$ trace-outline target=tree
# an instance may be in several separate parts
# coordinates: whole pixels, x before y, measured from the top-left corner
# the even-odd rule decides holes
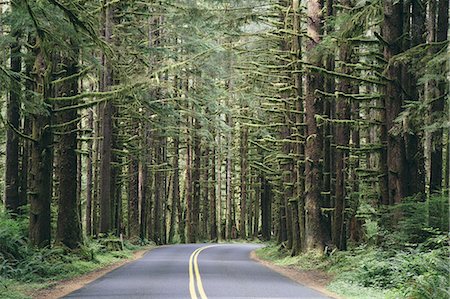
[[[102,142],[100,158],[100,165],[99,206],[100,210],[99,229],[99,233],[109,233],[113,230],[112,204],[114,196],[114,190],[115,177],[112,168],[112,164],[114,160],[112,150],[114,142],[113,137],[113,117],[115,109],[112,101],[107,101],[101,105],[101,118]],[[111,61],[105,54],[102,54],[102,64],[104,69],[101,75],[101,91],[110,91],[113,84],[113,77]],[[103,36],[106,43],[112,43],[114,7],[108,5],[104,7],[103,17],[104,19]]]
[[[19,207],[23,205],[25,201],[19,197],[19,187],[20,183],[19,170],[19,135],[15,132],[19,129],[20,117],[20,108],[21,86],[17,81],[19,77],[17,76],[11,79],[11,86],[7,104],[7,118],[8,126],[6,133],[6,152],[5,175],[5,203],[6,209],[16,214],[19,212]],[[21,35],[20,29],[14,23],[11,29],[11,36],[14,40],[10,48],[10,70],[18,74],[22,71],[22,63],[20,39]],[[11,2],[12,14],[18,9],[16,2]]]
[[[305,174],[306,178],[305,187],[306,197],[305,202],[306,224],[305,228],[306,248],[309,250],[321,250],[325,241],[324,229],[321,224],[321,210],[322,200],[320,188],[321,184],[321,174],[320,161],[323,154],[321,150],[321,146],[323,138],[323,134],[321,126],[317,123],[316,115],[321,115],[323,112],[323,103],[321,97],[315,92],[323,86],[323,76],[315,70],[310,68],[306,74],[305,83],[307,87],[305,97],[305,104],[307,131],[307,137],[305,151]],[[313,66],[320,68],[322,67],[320,54],[315,50],[320,40],[320,36],[322,29],[322,7],[320,1],[308,1],[308,31],[309,39],[306,45],[306,51],[310,54],[307,58],[309,63]]]
[[[58,106],[56,111],[57,115],[57,125],[59,129],[58,144],[56,155],[56,170],[59,181],[58,194],[58,216],[57,223],[56,242],[60,243],[72,249],[79,247],[82,243],[81,218],[79,208],[79,203],[77,193],[77,175],[78,171],[77,162],[77,132],[78,114],[77,110],[72,107],[75,103],[74,101],[65,101],[65,103]],[[78,95],[78,83],[76,75],[78,72],[78,65],[77,60],[79,51],[73,46],[75,50],[73,54],[67,58],[62,58],[60,62],[64,65],[64,77],[69,78],[75,76],[75,79],[68,79],[57,88],[56,96],[68,97]]]

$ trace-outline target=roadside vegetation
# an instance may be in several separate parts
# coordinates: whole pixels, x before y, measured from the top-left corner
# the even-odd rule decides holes
[[[444,230],[448,225],[448,202],[445,198],[433,197],[428,204],[405,204],[375,221],[366,221],[364,233],[365,243],[357,245],[353,243],[347,251],[333,251],[323,254],[307,253],[291,257],[291,252],[278,244],[272,243],[256,252],[258,257],[280,266],[292,268],[300,271],[317,270],[326,272],[332,276],[332,280],[327,289],[346,298],[365,299],[381,298],[442,299],[449,298],[450,274],[450,267],[448,256],[450,251],[448,232]],[[402,214],[404,218],[395,224],[386,220],[394,215]]]
[[[2,299],[12,298],[30,298],[31,294],[39,290],[46,288],[60,281],[70,279],[111,265],[123,260],[130,258],[135,251],[149,248],[149,244],[134,245],[127,241],[122,242],[119,238],[111,236],[96,240],[92,239],[86,239],[83,246],[75,250],[56,246],[52,248],[38,248],[30,246],[26,236],[28,221],[25,217],[13,220],[3,212],[0,212],[0,294]]]

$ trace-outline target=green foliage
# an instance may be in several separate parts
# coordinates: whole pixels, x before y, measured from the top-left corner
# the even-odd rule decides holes
[[[334,275],[334,281],[329,285],[329,289],[348,298],[430,298],[443,299],[449,297],[450,275],[450,265],[448,261],[449,245],[450,237],[436,228],[424,226],[427,221],[433,226],[442,223],[436,219],[446,216],[448,209],[428,209],[427,207],[443,204],[441,198],[435,198],[428,203],[407,202],[398,208],[402,211],[403,219],[398,222],[394,229],[385,223],[382,227],[375,219],[366,221],[366,236],[373,240],[372,245],[362,245],[347,251],[337,252],[328,257],[313,255],[306,253],[292,258],[289,252],[276,244],[272,244],[256,251],[259,257],[281,266],[287,266],[302,269],[316,269],[328,271]],[[391,217],[400,215],[398,210],[392,212]],[[377,245],[375,241],[380,238],[384,241]],[[426,217],[427,211],[431,217]]]
[[[403,298],[448,298],[446,292],[449,285],[449,267],[447,256],[449,248],[442,240],[443,236],[431,241],[442,246],[433,250],[426,249],[426,245],[414,250],[388,250],[376,247],[361,246],[348,252],[339,252],[332,256],[330,271],[336,274],[336,280],[332,285],[332,289],[346,289],[348,288],[342,286],[346,284],[352,285],[348,289],[361,288],[388,290],[385,294],[386,298],[395,298],[399,296]]]
[[[403,203],[390,207],[384,208],[379,219],[379,226],[383,231],[381,238],[384,246],[399,248],[415,248],[420,245],[428,244],[442,233],[448,232],[449,224],[449,201],[443,196],[432,196],[426,201],[419,201],[415,198],[408,198],[404,199]]]
[[[109,265],[131,256],[131,251],[143,248],[125,241],[124,243],[123,250],[111,251],[105,244],[106,239],[90,240],[86,240],[85,244],[78,250],[72,251],[62,247],[46,248],[39,249],[29,246],[26,236],[27,219],[23,216],[13,220],[5,212],[0,212],[0,291],[2,298],[28,298],[22,293],[33,289],[45,287],[47,282],[71,278]],[[114,238],[114,242],[121,242],[119,238]],[[111,241],[114,237],[108,237],[107,240]]]

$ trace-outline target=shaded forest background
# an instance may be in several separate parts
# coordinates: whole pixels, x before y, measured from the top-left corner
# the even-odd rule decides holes
[[[449,224],[449,79],[449,0],[373,1],[332,0],[322,1],[279,0],[229,1],[115,1],[13,0],[2,2],[0,33],[1,60],[2,136],[1,190],[5,208],[2,223],[22,223],[14,236],[33,247],[83,248],[92,238],[114,240],[125,238],[133,242],[162,244],[240,239],[273,241],[293,256],[314,252],[328,257],[338,251],[365,246],[395,250],[426,252],[439,249],[437,259],[445,256]],[[2,263],[15,267],[19,259],[14,252],[18,243],[4,241],[0,248]],[[10,239],[11,235],[5,231],[0,240]]]

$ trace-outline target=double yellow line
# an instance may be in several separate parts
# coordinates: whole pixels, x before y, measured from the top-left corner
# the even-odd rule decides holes
[[[209,245],[211,246],[207,246],[196,249],[191,255],[189,261],[189,289],[191,297],[191,299],[198,299],[195,283],[196,281],[197,289],[201,299],[207,299],[207,297],[203,288],[203,286],[198,265],[198,257],[201,252],[206,249],[212,247],[217,246],[215,245]]]

